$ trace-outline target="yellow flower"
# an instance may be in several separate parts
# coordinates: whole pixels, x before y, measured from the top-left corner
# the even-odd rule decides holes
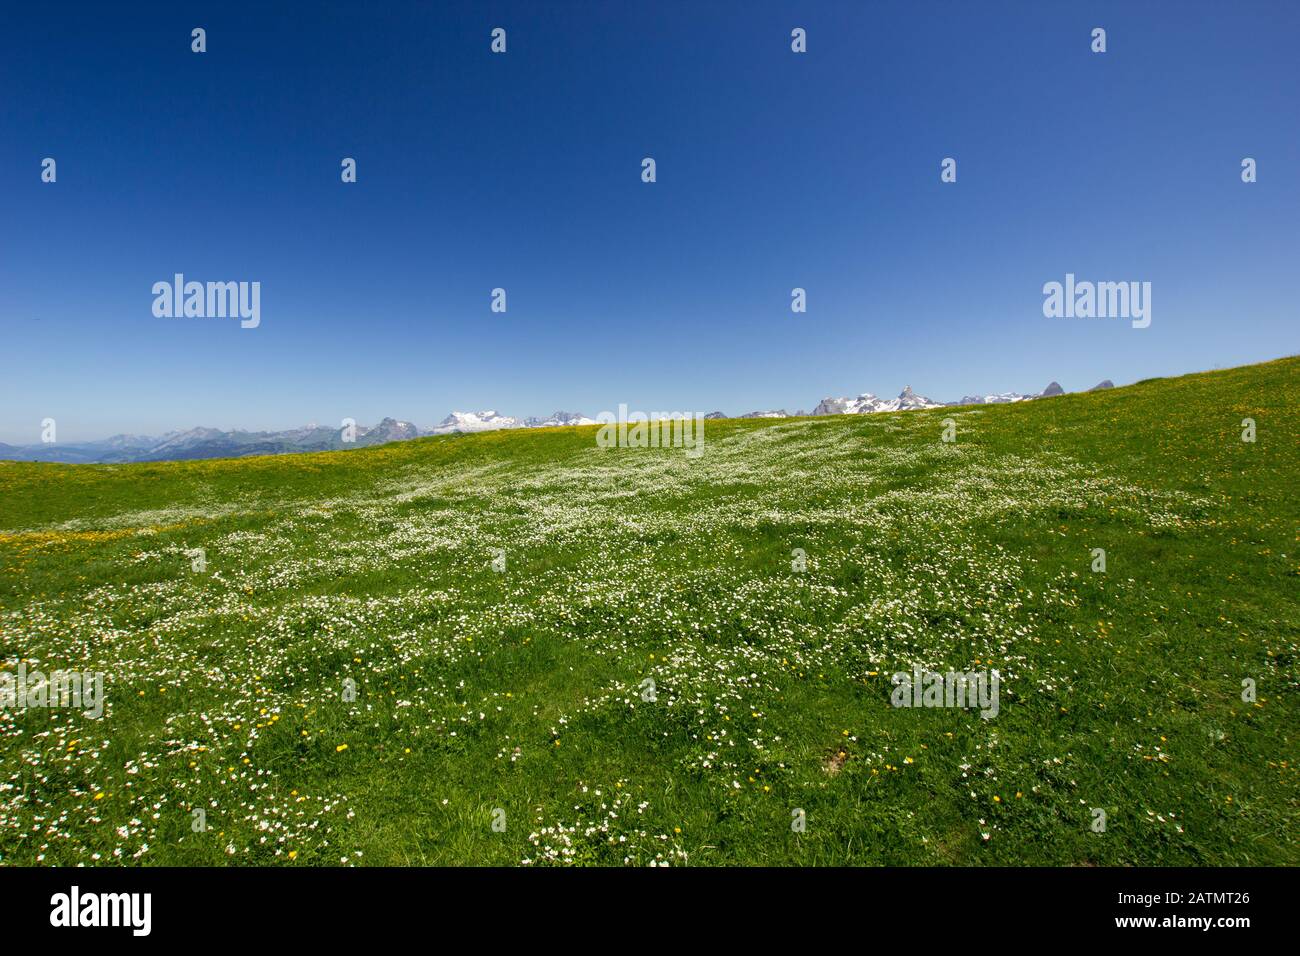
[[[336,752],[341,752],[348,749],[348,744],[344,743],[336,746]]]
[[[290,850],[288,854],[288,858],[292,860],[296,858],[298,851],[294,850]]]

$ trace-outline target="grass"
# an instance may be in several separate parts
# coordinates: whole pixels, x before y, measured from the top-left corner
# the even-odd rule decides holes
[[[0,667],[103,671],[108,705],[100,721],[73,709],[0,709],[0,862],[7,864],[1021,864],[1298,864],[1297,644],[1300,637],[1299,358],[1016,405],[809,419],[710,421],[701,459],[673,449],[597,449],[592,427],[439,437],[356,451],[255,459],[106,466],[0,463]],[[913,668],[999,669],[1000,711],[891,708],[891,673]],[[1244,417],[1257,421],[1257,442],[1242,442]],[[943,418],[956,420],[957,441],[942,442]],[[1106,572],[1093,573],[1093,548],[1106,549]],[[191,570],[194,548],[206,551],[206,571]]]

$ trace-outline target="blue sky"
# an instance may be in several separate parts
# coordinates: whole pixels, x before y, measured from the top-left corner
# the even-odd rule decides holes
[[[294,11],[263,3],[21,5],[7,12],[0,38],[0,327],[5,351],[0,442],[39,442],[41,418],[56,418],[61,442],[202,425],[259,429],[396,416],[430,425],[456,407],[525,415],[567,410],[811,409],[821,396],[914,389],[942,401],[981,391],[1038,391],[1054,378],[1068,389],[1264,360],[1298,352],[1296,277],[1300,260],[1300,3],[580,3],[322,4]],[[1044,319],[1042,285],[1070,272],[1082,279],[1152,282],[1152,326],[1136,331],[1124,320]],[[155,318],[151,286],[179,271],[189,279],[261,281],[261,327],[245,331],[233,320]],[[358,183],[340,183],[342,157],[357,158]],[[508,53],[491,55],[489,32],[507,29]],[[790,30],[807,29],[809,53],[791,53]],[[940,183],[940,160],[957,158],[958,182]],[[807,289],[808,313],[790,312],[790,289]],[[194,26],[207,29],[208,53],[189,51]],[[1259,182],[1241,183],[1240,161],[1257,159]],[[1107,53],[1089,51],[1094,26],[1107,28]],[[507,313],[490,312],[490,290],[507,289]],[[57,159],[58,182],[40,182],[40,161]],[[656,158],[658,182],[640,182],[644,156]]]

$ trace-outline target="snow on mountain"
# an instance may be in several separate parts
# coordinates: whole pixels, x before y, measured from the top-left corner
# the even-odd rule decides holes
[[[862,414],[876,411],[881,400],[871,393],[864,393],[856,398],[823,398],[814,409],[813,415]]]
[[[581,413],[573,413],[562,411],[557,411],[544,420],[533,416],[526,418],[523,423],[524,427],[553,427],[597,424],[596,420],[585,416]]]
[[[357,429],[358,439],[367,444],[372,444],[403,440],[419,437],[420,431],[416,426],[408,422],[396,420],[387,416],[377,425],[369,428],[363,427]]]
[[[980,396],[966,396],[952,404],[959,405],[993,404],[1012,403],[1026,400],[1035,397],[1014,392],[1005,392]]]
[[[495,410],[485,410],[477,412],[468,412],[454,411],[428,432],[430,434],[446,434],[456,432],[466,433],[500,429],[524,427],[524,421],[516,417],[499,415]]]
[[[965,396],[960,401],[948,404],[957,405],[986,404],[997,404],[1024,401],[1064,394],[1063,388],[1053,380],[1040,394],[1025,394],[1014,392],[999,393],[980,396]],[[1114,386],[1107,380],[1095,386],[1093,390]]]
[[[464,433],[511,428],[556,427],[597,424],[596,420],[578,412],[557,411],[545,418],[534,416],[523,418],[501,415],[495,409],[476,412],[454,411],[435,427],[425,430],[423,434],[444,434],[458,432]]]
[[[924,396],[918,395],[907,385],[896,399],[881,399],[872,393],[864,393],[855,398],[824,398],[813,411],[812,415],[861,414],[940,407],[942,403],[935,402]]]
[[[897,400],[897,410],[905,410],[938,407],[943,403],[933,401],[927,397],[915,394],[910,386],[905,386]]]

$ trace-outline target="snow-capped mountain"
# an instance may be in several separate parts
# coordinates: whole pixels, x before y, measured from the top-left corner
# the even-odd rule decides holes
[[[476,412],[466,412],[454,411],[435,427],[425,430],[422,434],[445,434],[458,432],[463,433],[512,428],[554,427],[596,424],[596,420],[577,412],[556,411],[546,418],[531,416],[524,418],[501,415],[493,409]]]
[[[943,403],[935,402],[925,396],[917,395],[910,386],[906,386],[896,399],[881,399],[872,393],[864,393],[854,398],[824,398],[813,411],[812,415],[861,414],[940,407]]]
[[[516,417],[500,415],[495,409],[476,412],[468,412],[454,411],[433,428],[427,430],[426,434],[444,434],[456,432],[466,433],[500,429],[524,427],[524,421]]]
[[[553,427],[597,424],[596,420],[585,416],[581,413],[573,413],[562,411],[557,411],[544,420],[533,416],[526,418],[523,423],[524,427]]]
[[[403,440],[419,437],[421,433],[418,427],[408,422],[386,417],[377,425],[372,428],[358,427],[357,434],[359,440],[364,439],[366,444],[381,443]]]
[[[1057,382],[1053,381],[1039,394],[1025,394],[1013,392],[1009,392],[978,396],[965,396],[960,401],[946,404],[955,405],[988,404],[997,404],[1023,401],[1051,397],[1058,395],[1065,394],[1064,390]],[[1093,387],[1090,391],[1111,387],[1114,385],[1107,380]]]
[[[1005,392],[980,396],[966,396],[952,404],[961,405],[990,404],[1015,403],[1034,397],[1014,392]]]

